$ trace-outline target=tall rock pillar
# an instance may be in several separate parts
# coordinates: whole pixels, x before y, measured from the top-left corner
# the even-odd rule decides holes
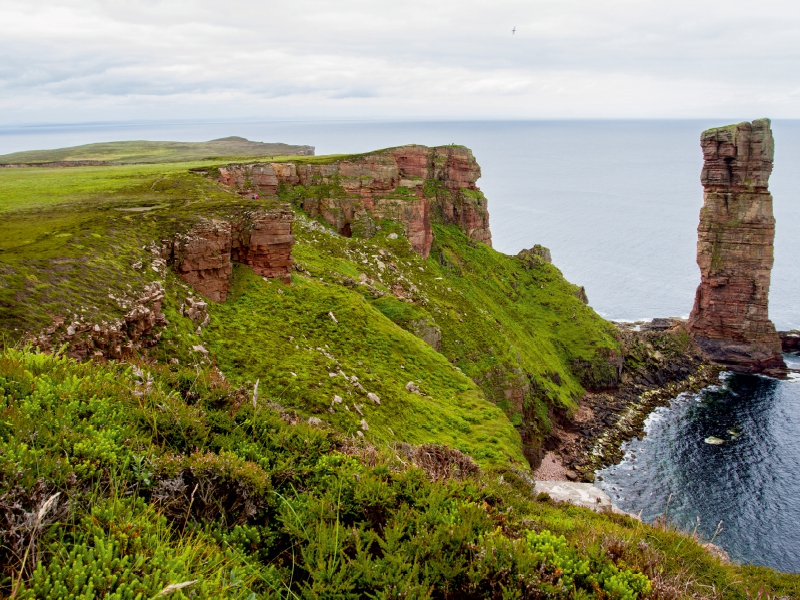
[[[769,119],[760,119],[752,122],[707,130],[700,136],[704,160],[701,181],[704,188],[704,200],[698,228],[697,261],[702,276],[689,322],[691,335],[711,360],[742,372],[760,372],[766,369],[785,368],[781,353],[781,342],[774,326],[768,317],[768,297],[773,256],[775,225],[772,208],[772,197],[768,190],[768,180],[773,167],[774,143]]]

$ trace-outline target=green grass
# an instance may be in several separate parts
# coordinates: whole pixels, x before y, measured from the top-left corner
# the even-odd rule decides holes
[[[800,578],[756,567],[723,566],[688,537],[676,531],[654,528],[623,516],[601,514],[532,497],[531,486],[507,468],[437,480],[394,451],[375,449],[327,428],[312,427],[276,412],[261,401],[254,408],[247,393],[222,380],[214,370],[148,365],[80,364],[68,359],[8,349],[0,354],[0,511],[7,518],[0,523],[0,593],[21,598],[152,598],[169,585],[189,583],[171,596],[177,598],[379,597],[464,598],[526,597],[623,599],[687,597],[745,599],[759,592],[798,597]],[[35,512],[56,493],[60,494],[38,527],[9,527],[9,517]]]
[[[307,277],[295,276],[292,286],[266,282],[245,267],[237,267],[230,299],[226,303],[212,306],[212,325],[203,336],[224,374],[237,380],[260,381],[270,393],[265,398],[329,423],[337,430],[354,436],[364,419],[369,429],[362,434],[374,443],[407,442],[414,444],[439,442],[460,449],[485,465],[524,464],[518,435],[500,409],[485,400],[478,386],[418,338],[399,328],[357,293]],[[414,382],[425,396],[407,391],[407,383]],[[377,394],[380,405],[367,398],[367,393]],[[336,395],[342,402],[333,402]]]
[[[231,193],[212,181],[187,170],[210,165],[201,162],[143,166],[139,165],[102,167],[0,169],[0,328],[11,341],[33,333],[48,325],[53,317],[71,312],[100,320],[121,316],[120,308],[109,296],[129,295],[160,275],[149,269],[153,256],[146,247],[179,231],[186,231],[199,216],[223,216],[253,205],[253,201]],[[130,266],[139,261],[145,262],[145,269],[135,270]],[[258,205],[271,204],[268,199]]]
[[[311,150],[309,146],[254,142],[236,136],[205,142],[140,141],[128,141],[97,143],[59,149],[26,151],[0,155],[0,164],[32,164],[56,162],[85,161],[98,161],[110,163],[161,163],[194,161],[227,157],[259,157],[264,158],[285,157]]]
[[[177,309],[192,292],[171,271],[155,272],[150,244],[190,227],[199,217],[229,218],[247,208],[272,205],[281,199],[245,200],[189,169],[211,169],[220,162],[196,162],[59,169],[0,169],[0,326],[8,348],[0,354],[0,510],[1,594],[10,594],[20,572],[26,543],[33,549],[16,597],[114,596],[151,598],[167,585],[198,580],[172,597],[399,597],[517,597],[535,590],[550,597],[607,598],[711,596],[742,599],[759,591],[798,596],[798,578],[757,567],[722,567],[693,541],[678,532],[535,499],[516,469],[526,466],[523,451],[539,449],[554,411],[572,410],[585,387],[608,383],[619,348],[612,327],[578,299],[578,291],[555,267],[533,257],[512,258],[471,240],[455,227],[435,225],[435,243],[427,261],[412,251],[397,222],[383,221],[371,239],[345,238],[297,210],[292,286],[268,281],[237,265],[228,302],[209,306],[211,323],[201,331]],[[167,324],[159,347],[133,364],[86,364],[9,348],[56,317],[77,314],[96,322],[123,314],[113,297],[131,296],[155,278],[164,283]],[[484,472],[459,480],[434,481],[405,455],[404,444],[444,444],[473,456]],[[24,511],[33,513],[56,491],[70,504],[58,503],[36,539],[7,525]],[[421,325],[441,331],[440,353],[416,337]],[[297,162],[330,161],[339,157],[299,157]],[[201,343],[211,352],[208,360],[192,349]],[[259,400],[253,406],[253,384],[259,380]],[[308,426],[308,417],[320,418],[320,427]],[[413,381],[424,396],[405,389]]]
[[[486,397],[505,410],[515,424],[527,423],[529,443],[539,442],[549,431],[549,411],[555,408],[573,409],[585,385],[599,385],[612,376],[609,358],[619,351],[613,328],[577,298],[577,288],[564,280],[557,268],[543,262],[517,260],[470,240],[454,226],[435,226],[435,245],[427,261],[412,251],[402,234],[392,241],[388,235],[403,231],[387,220],[378,235],[370,240],[348,239],[300,216],[296,224],[295,259],[313,277],[358,293],[398,325],[413,333],[421,320],[439,327],[442,332],[441,353],[481,387]],[[394,298],[397,291],[406,299]]]
[[[454,227],[436,227],[436,246],[426,262],[411,250],[397,225],[387,221],[374,240],[346,239],[299,216],[295,257],[313,279],[324,278],[346,304],[365,311],[370,303],[398,326],[414,333],[421,321],[441,328],[443,356],[480,386],[467,394],[438,370],[453,368],[419,342],[406,353],[415,378],[428,367],[414,368],[418,354],[420,363],[427,366],[433,353],[439,361],[429,369],[448,382],[436,390],[453,387],[447,398],[479,394],[462,405],[487,398],[505,411],[514,425],[525,425],[526,444],[535,445],[549,432],[549,412],[553,407],[571,408],[593,376],[603,377],[607,356],[617,350],[608,325],[573,295],[575,290],[553,266],[520,261],[470,241]],[[173,323],[186,321],[175,312],[187,294],[171,275],[153,272],[150,245],[179,231],[186,231],[198,216],[224,217],[249,206],[269,204],[275,200],[254,201],[237,196],[189,168],[213,167],[213,163],[177,163],[160,165],[0,170],[0,207],[7,216],[0,225],[0,326],[11,341],[39,331],[55,317],[73,313],[95,321],[119,317],[123,312],[114,298],[132,295],[155,278],[165,278]],[[252,381],[286,376],[279,363],[272,370],[243,356],[233,332],[247,329],[256,337],[269,328],[267,322],[247,322],[237,300],[214,311],[215,353],[231,377]],[[436,435],[458,440],[470,425],[450,414],[451,424],[420,418],[419,427],[398,428],[413,440],[427,440]],[[519,456],[509,432],[488,431],[475,434],[485,449],[469,448],[482,456]],[[174,355],[186,359],[192,345],[203,342],[186,327],[185,335],[172,339]],[[309,415],[327,410],[330,398],[314,392],[297,405]],[[309,335],[318,325],[300,309],[291,336]],[[403,388],[411,379],[394,363],[392,385]],[[392,344],[402,346],[410,336],[395,328],[391,332]],[[382,439],[393,439],[380,421],[372,434]],[[370,339],[384,339],[391,324],[383,323]],[[402,302],[392,295],[398,288],[415,303]],[[329,157],[304,157],[298,160],[319,161]],[[360,275],[368,277],[373,284],[361,285]],[[402,234],[393,241],[386,236],[391,232]],[[141,270],[131,267],[138,262],[145,264]],[[248,304],[265,302],[264,295]]]

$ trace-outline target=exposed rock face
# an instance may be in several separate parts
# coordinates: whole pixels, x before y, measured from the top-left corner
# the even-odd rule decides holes
[[[258,190],[265,194],[276,194],[280,184],[287,183],[294,185],[299,182],[294,163],[271,163],[269,164],[237,165],[220,168],[220,182],[228,186],[236,187],[243,190]]]
[[[286,283],[291,283],[290,274],[293,263],[292,250],[294,239],[292,232],[293,212],[288,209],[261,211],[248,214],[243,220],[235,224],[232,245],[232,259],[248,266],[261,276],[272,278],[277,278]]]
[[[774,326],[768,317],[768,296],[773,258],[775,223],[772,212],[772,198],[767,186],[773,163],[774,145],[769,119],[761,120],[705,131],[700,138],[705,162],[700,179],[704,187],[704,205],[700,213],[697,260],[702,276],[689,322],[692,337],[711,360],[741,372],[754,372],[785,367],[781,355],[781,343]]]
[[[442,336],[441,328],[428,318],[410,322],[410,330],[418,337],[438,352],[441,350]]]
[[[274,210],[259,210],[246,213],[241,219],[231,222],[213,220],[200,222],[186,234],[180,234],[164,242],[162,256],[172,263],[177,273],[198,292],[215,302],[224,302],[229,291],[233,260],[250,266],[256,273],[266,277],[277,278],[289,284],[293,261],[291,252],[294,240],[291,230],[294,214],[288,207]]]
[[[236,188],[242,193],[276,194],[280,189],[296,188],[293,193],[297,203],[312,216],[320,215],[343,235],[371,237],[377,229],[377,220],[388,219],[399,221],[405,228],[405,234],[415,251],[427,258],[432,242],[431,218],[444,223],[458,225],[470,238],[491,245],[487,201],[475,183],[482,173],[470,150],[461,146],[429,147],[412,145],[395,148],[324,164],[271,163],[267,164],[229,165],[220,169],[220,182]]]
[[[79,360],[84,360],[91,357],[113,359],[119,359],[131,356],[142,350],[156,345],[162,335],[156,329],[166,324],[166,320],[161,310],[164,294],[163,286],[157,281],[147,286],[124,317],[110,322],[92,323],[79,320],[68,322],[63,318],[56,319],[53,324],[31,341],[44,351],[51,352],[66,343],[66,355]]]
[[[800,330],[790,330],[788,331],[780,331],[779,335],[781,342],[783,352],[789,353],[790,352],[800,352]]]
[[[231,252],[232,232],[230,223],[218,221],[209,221],[198,224],[189,233],[175,236],[172,254],[175,269],[181,277],[197,291],[213,301],[218,302],[224,301],[227,297],[232,271]]]

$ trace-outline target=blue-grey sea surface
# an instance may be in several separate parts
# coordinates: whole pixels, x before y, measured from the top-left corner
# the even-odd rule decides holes
[[[800,572],[800,480],[797,475],[800,462],[800,376],[784,381],[759,376],[724,373],[720,383],[695,394],[685,394],[674,400],[671,406],[657,409],[645,422],[646,436],[625,444],[625,458],[620,464],[598,471],[596,485],[606,491],[617,506],[650,522],[663,515],[686,531],[696,530],[706,541],[713,538],[721,521],[721,528],[714,542],[728,551],[734,560],[768,566],[788,572]],[[800,357],[785,356],[791,367],[800,368]]]
[[[409,143],[432,145],[456,143],[472,148],[484,174],[478,183],[488,197],[494,247],[510,255],[539,243],[551,248],[553,260],[569,280],[585,287],[591,304],[605,318],[625,320],[689,315],[700,274],[695,262],[696,227],[702,201],[700,135],[704,129],[745,119],[726,118],[689,121],[586,121],[458,122],[280,121],[149,123],[118,123],[0,127],[0,154],[29,149],[54,148],[95,142],[133,139],[199,141],[234,135],[257,141],[315,145],[318,154],[362,152]],[[669,516],[691,530],[700,518],[699,533],[711,538],[720,519],[724,528],[715,540],[739,560],[800,572],[800,382],[736,375],[698,396],[681,397],[668,409],[659,409],[648,423],[648,436],[630,444],[627,460],[603,473],[603,486],[621,506],[651,519],[664,512],[671,493]],[[775,165],[770,183],[777,223],[769,312],[778,329],[800,328],[800,154],[800,121],[774,121]],[[726,441],[718,447],[702,441],[710,435]]]

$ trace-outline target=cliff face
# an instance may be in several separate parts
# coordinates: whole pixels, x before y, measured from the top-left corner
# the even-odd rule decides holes
[[[278,278],[289,284],[293,261],[291,252],[294,239],[291,230],[294,213],[288,209],[253,211],[232,222],[214,220],[201,222],[188,232],[165,242],[162,251],[162,256],[173,265],[177,273],[198,292],[215,302],[225,302],[229,290],[233,260],[250,266],[256,273],[266,277]]]
[[[773,256],[775,223],[772,212],[772,198],[767,186],[773,163],[774,145],[769,119],[761,119],[753,122],[709,130],[702,134],[701,143],[704,159],[701,181],[704,187],[704,204],[701,210],[698,231],[697,261],[702,276],[689,322],[692,337],[710,359],[738,371],[757,372],[767,369],[784,367],[781,355],[781,343],[774,326],[768,317],[768,297]]]
[[[312,216],[320,215],[343,235],[369,237],[375,232],[379,220],[387,218],[399,221],[404,226],[406,235],[415,251],[425,257],[429,254],[432,241],[431,218],[447,224],[456,224],[472,239],[491,245],[487,201],[475,183],[482,173],[470,150],[459,146],[429,147],[412,145],[395,148],[328,163],[314,164],[275,163],[265,164],[229,165],[220,169],[220,182],[244,193],[276,194],[281,189],[292,189],[296,202]]]

